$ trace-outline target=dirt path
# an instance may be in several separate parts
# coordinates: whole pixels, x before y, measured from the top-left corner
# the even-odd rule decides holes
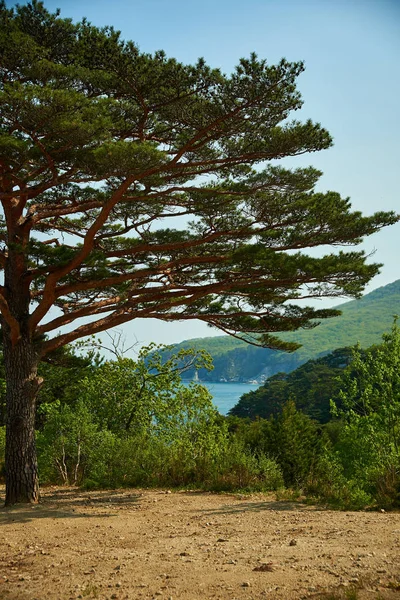
[[[226,600],[319,598],[327,590],[344,597],[352,587],[359,588],[357,599],[400,599],[400,513],[326,511],[298,503],[277,502],[271,497],[260,495],[246,496],[199,493],[130,490],[87,493],[61,488],[45,490],[41,506],[0,509],[0,600],[73,600],[80,598],[107,600],[163,599],[186,600],[215,598]]]

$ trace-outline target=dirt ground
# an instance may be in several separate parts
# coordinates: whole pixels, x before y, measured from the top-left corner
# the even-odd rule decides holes
[[[188,600],[208,598],[227,600],[320,598],[322,593],[330,592],[334,598],[385,599],[400,598],[400,514],[385,512],[346,512],[330,511],[296,502],[276,501],[274,497],[259,494],[250,496],[152,490],[127,490],[84,492],[74,489],[52,488],[43,491],[43,501],[40,505],[0,509],[0,600],[73,600],[80,598],[106,600]]]

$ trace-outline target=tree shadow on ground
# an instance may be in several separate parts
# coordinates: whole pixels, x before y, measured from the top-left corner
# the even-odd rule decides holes
[[[299,512],[322,511],[325,509],[313,505],[311,506],[303,503],[292,501],[264,501],[262,502],[243,502],[239,504],[229,505],[224,505],[217,509],[204,509],[201,511],[203,514],[212,515],[231,514],[251,512],[265,512],[272,511],[281,512],[288,511]]]
[[[90,492],[83,492],[77,488],[58,488],[54,490],[45,489],[40,503],[33,505],[25,504],[6,507],[0,506],[0,525],[14,522],[23,523],[37,519],[86,518],[99,518],[110,517],[116,514],[109,509],[115,509],[123,505],[125,509],[129,508],[136,510],[139,506],[139,501],[143,495],[137,492],[114,490],[109,490]],[[101,513],[97,510],[92,510],[101,508]]]

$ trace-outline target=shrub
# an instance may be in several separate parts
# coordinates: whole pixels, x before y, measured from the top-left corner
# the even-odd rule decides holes
[[[83,479],[96,448],[97,438],[97,428],[88,410],[82,403],[78,403],[74,409],[66,405],[62,405],[57,401],[51,404],[43,405],[41,409],[46,415],[46,422],[42,431],[37,433],[37,440],[39,471],[42,482],[47,483],[79,484]]]
[[[209,489],[220,490],[234,490],[245,489],[250,491],[254,491],[258,490],[263,491],[275,490],[283,486],[283,478],[282,473],[277,463],[262,452],[254,453],[245,445],[243,441],[237,437],[232,437],[219,457],[219,460],[215,463],[210,481],[205,483]]]

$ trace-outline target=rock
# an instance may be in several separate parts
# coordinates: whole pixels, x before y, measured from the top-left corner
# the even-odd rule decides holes
[[[242,583],[242,587],[246,588],[251,587],[251,583],[248,581],[246,581]]]
[[[260,572],[273,572],[275,569],[274,564],[270,562],[268,563],[264,563],[254,568],[253,567],[253,571]]]
[[[297,541],[295,539],[292,539],[291,541],[290,539],[289,546],[295,546],[297,545]]]

